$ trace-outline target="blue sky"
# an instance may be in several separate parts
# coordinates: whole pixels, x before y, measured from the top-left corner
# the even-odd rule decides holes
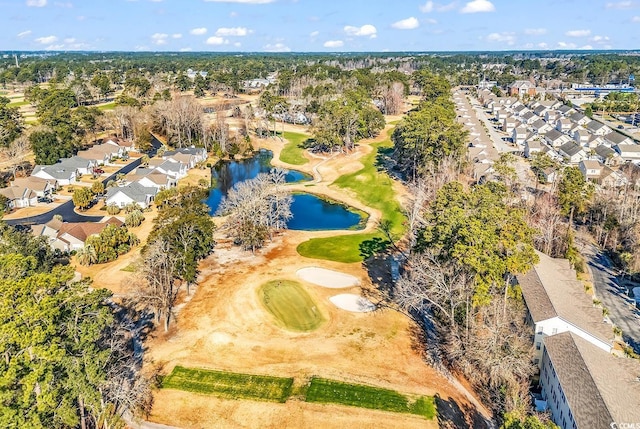
[[[412,0],[0,0],[0,50],[53,50],[247,51],[293,52],[378,51],[511,50],[532,49],[640,49],[640,0],[471,0],[416,1]]]

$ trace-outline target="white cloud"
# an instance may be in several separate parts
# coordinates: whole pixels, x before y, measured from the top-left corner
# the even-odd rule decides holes
[[[461,9],[460,13],[474,13],[487,12],[491,12],[495,11],[495,7],[490,1],[486,0],[474,0],[469,2]]]
[[[309,36],[313,38],[313,37],[317,37],[320,33],[319,31],[314,31],[310,33]]]
[[[238,16],[238,13],[234,11],[233,11],[229,13],[229,16],[232,18],[234,18]]]
[[[433,1],[428,0],[424,5],[419,6],[420,11],[424,13],[428,13],[432,11],[433,11],[434,5]]]
[[[203,27],[199,27],[201,28],[194,28],[190,30],[190,34],[195,35],[203,35],[207,33],[207,28]]]
[[[345,33],[350,36],[367,36],[374,39],[377,35],[377,31],[376,27],[370,24],[366,24],[360,27],[350,26],[345,26],[344,29]]]
[[[584,50],[592,50],[594,46],[586,44],[588,45],[585,45],[579,48],[579,49]]]
[[[338,48],[344,46],[344,42],[341,40],[329,40],[324,43],[323,46],[327,48]]]
[[[438,21],[437,20],[432,18],[429,18],[425,20],[424,21],[429,24],[434,25],[438,24]]]
[[[272,3],[276,0],[203,0],[206,2],[228,3],[232,3],[251,4],[265,4]]]
[[[524,30],[524,34],[534,36],[538,36],[543,35],[547,33],[547,29],[545,28],[528,28]]]
[[[611,39],[607,36],[594,35],[590,40],[593,42],[600,43],[608,42]]]
[[[56,42],[59,39],[55,36],[51,35],[51,36],[40,37],[35,39],[35,41],[42,44],[46,44],[48,45]]]
[[[43,7],[47,5],[47,0],[27,0],[25,4],[29,7]]]
[[[539,48],[544,49],[548,48],[548,44],[544,42],[540,42],[542,43],[538,43],[537,46]]]
[[[241,42],[235,42],[233,45],[234,47],[239,48],[242,46]]]
[[[215,35],[223,37],[234,36],[240,37],[245,36],[253,32],[244,27],[239,27],[229,28],[221,27],[216,30]]]
[[[182,34],[180,33],[173,33],[171,37],[175,39],[178,39],[182,38]]]
[[[46,47],[45,46],[45,50],[51,51],[55,51],[64,49],[65,45],[63,44],[57,44],[53,45],[50,45]]]
[[[516,40],[515,34],[512,32],[504,32],[500,33],[492,33],[486,36],[486,40],[490,42],[506,43],[507,45],[511,45],[515,44]]]
[[[436,5],[436,11],[439,12],[447,12],[453,10],[457,7],[457,3],[455,0],[450,3],[441,5]]]
[[[190,47],[184,47],[179,49],[180,52],[188,52],[192,51],[192,48]]]
[[[229,43],[229,41],[228,40],[218,36],[211,36],[213,37],[209,37],[206,41],[206,44],[211,45],[224,45]]]
[[[609,2],[606,4],[606,8],[609,9],[617,9],[621,10],[628,9],[635,7],[635,3],[632,1],[620,1],[618,2]]]
[[[64,41],[65,44],[74,44],[76,41],[76,39],[74,38],[65,38]]]
[[[154,33],[151,37],[153,43],[157,45],[163,45],[167,44],[167,42],[168,34],[164,33]]]
[[[289,47],[282,43],[277,43],[273,44],[268,44],[262,47],[265,52],[290,52],[291,50]]]
[[[32,32],[31,30],[28,30],[21,32],[17,34],[18,39],[19,38],[22,38],[27,36],[31,34]]]
[[[590,35],[591,34],[591,30],[586,29],[583,29],[579,30],[571,30],[566,32],[565,35],[569,37],[586,37]]]
[[[563,49],[574,49],[576,48],[576,44],[574,43],[567,43],[563,41],[561,41],[557,43],[558,48]]]
[[[62,8],[73,8],[73,4],[70,2],[56,2],[55,1],[54,6]]]
[[[633,16],[631,19],[631,21],[635,23],[639,23],[640,21],[640,16]]]
[[[419,27],[419,21],[414,17],[409,17],[409,18],[401,20],[396,22],[391,25],[394,28],[404,30],[414,29]]]

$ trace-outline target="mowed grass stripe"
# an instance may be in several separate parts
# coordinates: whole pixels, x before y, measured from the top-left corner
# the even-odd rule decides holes
[[[410,401],[409,398],[393,390],[362,385],[346,383],[322,378],[313,377],[306,394],[306,402],[312,402],[337,404],[392,412],[416,414],[431,419],[435,417],[435,404],[432,397],[420,397],[414,401]]]
[[[306,332],[317,329],[325,320],[316,303],[299,282],[287,280],[274,280],[268,282],[259,288],[258,292],[260,301],[264,306],[275,318],[279,325],[290,330],[302,332]]]
[[[162,381],[162,387],[213,395],[231,399],[244,399],[261,400],[277,402],[285,402],[291,394],[293,383],[293,378],[289,378],[261,375],[256,375],[201,369],[193,369],[178,366]]]

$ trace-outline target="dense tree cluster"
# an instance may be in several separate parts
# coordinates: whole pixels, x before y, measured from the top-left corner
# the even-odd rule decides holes
[[[150,402],[150,385],[139,373],[139,365],[134,355],[132,344],[132,332],[123,315],[122,310],[110,302],[110,292],[101,289],[91,290],[89,281],[73,282],[74,272],[73,267],[55,265],[53,258],[43,254],[40,241],[3,225],[3,242],[10,242],[18,245],[0,249],[0,344],[0,426],[6,427],[55,428],[107,428],[120,427],[125,412],[149,411]]]

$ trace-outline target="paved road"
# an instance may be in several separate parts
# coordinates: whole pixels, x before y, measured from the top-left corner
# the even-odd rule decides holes
[[[636,353],[640,353],[640,318],[639,313],[633,304],[633,300],[627,296],[627,289],[621,281],[619,273],[613,266],[609,258],[598,249],[591,245],[588,245],[583,252],[587,259],[592,276],[597,297],[609,311],[609,318],[614,324],[622,329],[623,333],[623,339],[634,349]]]

